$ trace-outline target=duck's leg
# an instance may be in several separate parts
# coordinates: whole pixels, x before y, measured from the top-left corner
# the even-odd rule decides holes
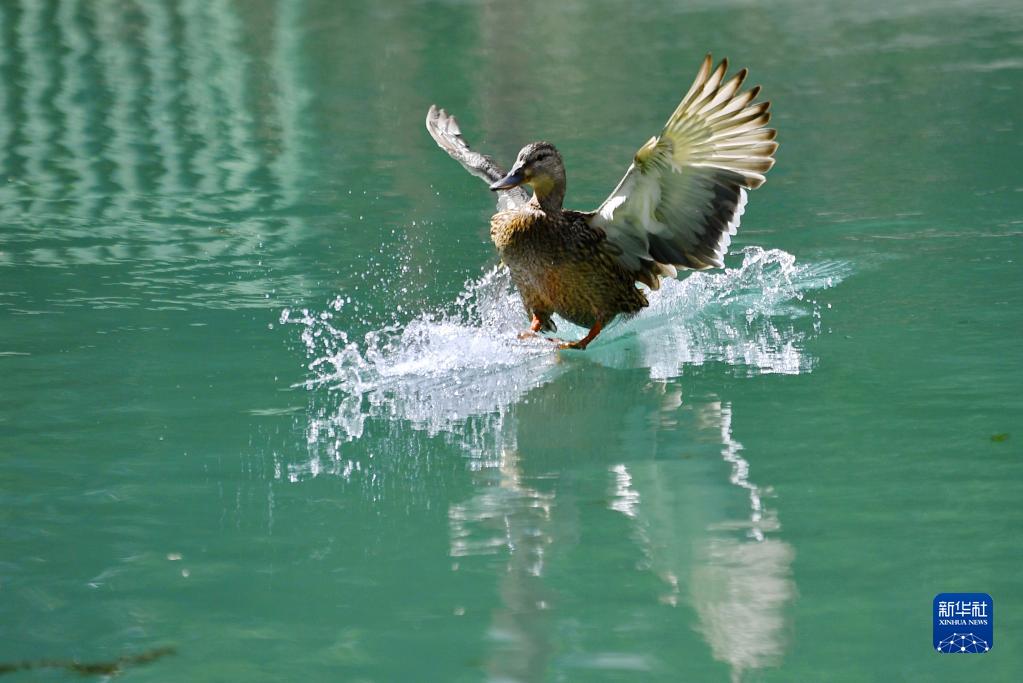
[[[532,320],[529,331],[520,333],[518,336],[520,339],[524,339],[534,337],[540,332],[543,326],[543,321],[534,313],[532,316]]]
[[[561,343],[559,346],[560,349],[572,349],[585,350],[590,342],[592,342],[599,334],[603,327],[603,320],[598,318],[593,326],[589,331],[582,339],[572,342]]]

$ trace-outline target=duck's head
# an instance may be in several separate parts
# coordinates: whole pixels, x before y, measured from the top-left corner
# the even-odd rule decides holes
[[[505,190],[525,184],[531,187],[535,195],[541,202],[546,198],[557,198],[559,204],[564,195],[565,185],[565,172],[561,155],[553,145],[547,142],[535,142],[527,145],[521,149],[511,170],[506,176],[490,185],[491,191]]]

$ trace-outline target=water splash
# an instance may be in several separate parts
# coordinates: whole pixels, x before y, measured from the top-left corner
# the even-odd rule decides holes
[[[848,265],[836,261],[801,265],[788,252],[749,247],[737,253],[742,259],[740,266],[715,273],[694,273],[682,280],[666,280],[659,291],[650,293],[650,306],[635,317],[616,322],[585,352],[557,352],[548,340],[518,340],[526,319],[506,269],[497,266],[476,280],[467,282],[461,295],[448,309],[420,314],[404,325],[392,324],[375,329],[356,339],[347,331],[357,322],[345,316],[352,299],[340,296],[323,312],[283,310],[279,322],[299,326],[308,357],[310,377],[302,384],[321,401],[306,433],[311,444],[333,444],[334,455],[342,443],[361,438],[368,418],[397,421],[429,433],[474,438],[465,420],[473,416],[498,415],[532,389],[587,361],[618,367],[646,367],[655,380],[683,375],[686,367],[719,361],[746,373],[799,373],[811,370],[815,359],[805,352],[805,342],[821,333],[821,306],[806,294],[835,285],[849,273]],[[581,336],[585,331],[559,319],[559,334],[567,338]]]
[[[635,344],[609,344],[594,355],[601,361],[613,366],[649,368],[652,379],[667,379],[683,375],[685,366],[698,366],[710,362],[723,362],[746,374],[798,374],[812,370],[815,359],[805,352],[805,342],[821,333],[821,305],[806,295],[810,292],[834,286],[850,272],[847,263],[831,261],[798,265],[794,256],[783,251],[748,247],[738,252],[744,259],[739,267],[711,273],[694,273],[685,279],[666,281],[661,290],[650,297],[650,306],[636,317],[609,331],[607,340],[628,339]]]

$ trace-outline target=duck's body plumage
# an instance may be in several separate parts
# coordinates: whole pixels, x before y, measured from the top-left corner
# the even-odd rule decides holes
[[[727,59],[714,68],[708,54],[693,84],[661,132],[641,147],[619,185],[595,212],[565,211],[562,206],[566,185],[564,166],[557,150],[548,142],[531,143],[522,149],[508,175],[490,158],[472,151],[462,137],[455,118],[432,106],[427,117],[427,128],[439,145],[473,174],[490,183],[499,194],[499,210],[491,220],[491,236],[532,319],[531,332],[554,330],[553,314],[591,330],[583,339],[564,346],[583,349],[616,315],[636,313],[649,303],[636,282],[657,290],[663,277],[677,275],[677,270],[723,267],[723,258],[745,208],[747,191],[759,187],[774,162],[775,131],[767,128],[769,102],[753,103],[760,88],[739,91],[747,73],[745,69],[726,81]],[[524,191],[523,184],[534,189],[531,200]]]
[[[521,296],[527,312],[541,321],[541,330],[552,331],[557,329],[550,316],[555,313],[577,325],[591,329],[599,321],[608,322],[619,313],[635,313],[647,305],[647,299],[635,285],[635,276],[622,267],[609,249],[605,233],[589,224],[593,214],[574,211],[560,211],[552,215],[531,202],[524,208],[497,212],[491,219],[491,237]]]

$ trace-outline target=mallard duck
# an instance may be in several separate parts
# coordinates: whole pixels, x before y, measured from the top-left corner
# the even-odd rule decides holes
[[[597,210],[586,212],[563,209],[567,178],[561,155],[550,142],[533,142],[522,148],[507,174],[492,159],[469,148],[454,117],[433,105],[427,114],[426,127],[437,144],[498,194],[498,211],[491,219],[490,235],[517,288],[531,323],[527,335],[556,330],[553,313],[589,330],[581,340],[558,343],[564,348],[585,349],[614,317],[638,312],[649,303],[637,282],[657,291],[662,278],[677,276],[679,269],[719,268],[746,206],[747,192],[762,185],[774,161],[776,130],[767,128],[770,102],[754,103],[760,87],[740,91],[748,72],[744,68],[726,81],[727,58],[715,66],[707,54],[692,85],[658,136],[651,137],[638,151],[622,180]]]

